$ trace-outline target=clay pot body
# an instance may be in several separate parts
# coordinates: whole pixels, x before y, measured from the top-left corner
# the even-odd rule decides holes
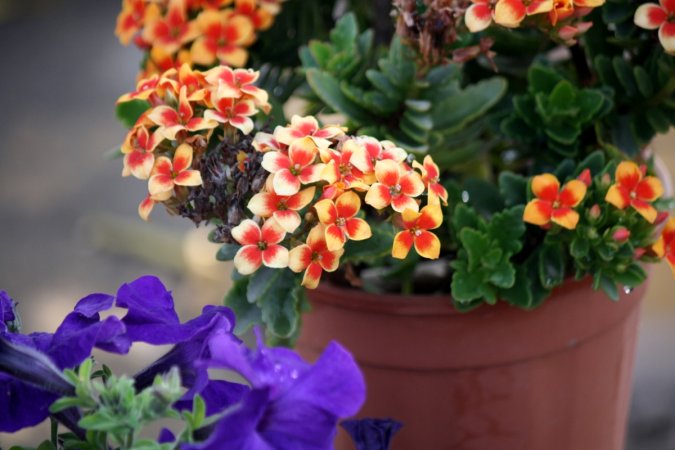
[[[537,310],[524,311],[502,303],[463,314],[453,309],[448,298],[432,297],[377,296],[324,283],[317,290],[309,292],[312,311],[303,318],[303,332],[296,346],[304,356],[314,360],[330,340],[337,340],[353,353],[365,374],[368,398],[358,417],[392,417],[405,424],[394,440],[393,450],[622,450],[630,395],[640,302],[645,290],[644,284],[614,304],[603,293],[593,291],[589,280],[579,282],[570,281],[560,288]],[[342,432],[335,445],[338,450],[354,449]]]

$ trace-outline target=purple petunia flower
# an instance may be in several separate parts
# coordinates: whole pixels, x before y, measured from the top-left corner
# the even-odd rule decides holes
[[[2,290],[0,293],[0,333],[7,330],[7,324],[14,322],[17,318],[15,312],[15,303],[7,293],[6,291]]]
[[[203,443],[184,445],[181,450],[213,450],[225,448],[235,448],[245,450],[314,450],[331,449],[338,419],[356,414],[365,400],[365,382],[352,356],[338,344],[331,342],[314,366],[307,363],[289,349],[265,347],[258,335],[258,350],[252,351],[243,346],[231,335],[222,333],[212,338],[210,343],[211,355],[210,366],[232,370],[244,376],[252,386],[252,390],[243,397],[240,403],[226,411],[209,438]]]
[[[390,419],[374,419],[366,418],[366,419],[342,421],[341,425],[349,434],[354,442],[357,450],[388,450],[390,446],[392,438],[403,426],[400,422]]]

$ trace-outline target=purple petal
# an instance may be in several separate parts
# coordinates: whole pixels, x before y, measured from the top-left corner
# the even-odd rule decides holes
[[[251,390],[248,386],[223,380],[211,380],[199,393],[206,403],[206,414],[209,416],[220,412],[240,401],[245,394]],[[186,394],[184,397],[173,405],[176,410],[191,410],[193,405],[193,395]]]
[[[158,437],[158,438],[157,442],[161,444],[166,443],[174,443],[176,440],[175,436],[172,431],[167,428],[162,428]]]
[[[57,395],[53,394],[18,381],[4,374],[0,374],[0,432],[15,432],[23,428],[33,426],[38,424],[47,418],[49,414],[48,409],[51,404],[58,398]]]
[[[83,298],[76,304],[74,311],[79,313],[87,318],[91,318],[102,311],[108,310],[113,307],[114,297],[108,294],[98,293],[94,293]]]
[[[340,424],[350,435],[356,446],[357,450],[388,450],[391,444],[392,437],[401,429],[402,425],[400,422],[390,419],[370,419],[365,419],[344,421]]]
[[[14,321],[16,317],[14,309],[16,305],[12,298],[8,295],[6,291],[0,289],[0,332],[6,328],[5,324]]]

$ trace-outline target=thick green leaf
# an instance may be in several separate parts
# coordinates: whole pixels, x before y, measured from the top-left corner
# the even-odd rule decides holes
[[[559,285],[564,281],[565,275],[565,260],[562,245],[559,243],[545,243],[539,256],[539,278],[542,285],[543,286],[550,289]]]
[[[249,303],[256,303],[262,311],[262,320],[276,336],[287,337],[294,333],[299,323],[299,293],[302,289],[296,275],[286,269],[273,269],[265,267],[255,272],[250,278],[247,289],[247,299]]]
[[[456,95],[438,103],[433,108],[432,115],[435,129],[459,130],[471,121],[483,115],[499,101],[505,93],[507,84],[504,78],[495,77],[470,86]]]
[[[525,177],[506,171],[500,173],[498,181],[500,192],[504,198],[506,206],[521,205],[527,203],[527,197],[528,181]]]
[[[528,71],[527,77],[528,79],[528,87],[531,92],[543,92],[547,93],[552,91],[559,82],[564,79],[554,69],[538,64],[534,64]]]
[[[331,74],[314,69],[307,70],[307,80],[316,95],[325,103],[335,110],[346,115],[347,117],[360,124],[368,124],[372,122],[370,113],[348,98],[342,91],[340,87],[340,83]]]
[[[491,249],[491,242],[486,234],[474,229],[468,228],[464,228],[458,233],[463,247],[466,251],[468,259],[468,270],[473,271],[479,268],[481,264],[483,256]]]
[[[522,239],[526,229],[523,219],[524,206],[516,206],[493,215],[487,225],[487,232],[490,238],[498,243],[499,247],[509,254],[517,254],[521,249],[523,244]]]
[[[262,315],[260,307],[255,303],[249,303],[247,296],[247,291],[250,277],[243,277],[233,282],[235,283],[225,297],[224,302],[225,306],[231,308],[235,314],[236,318],[235,334],[241,335],[247,331],[253,325],[262,323]]]
[[[237,252],[241,247],[240,245],[228,243],[224,243],[219,249],[216,255],[216,259],[220,261],[228,261],[233,259]]]
[[[152,106],[146,100],[131,100],[116,105],[116,116],[121,123],[127,128],[132,128],[140,116]]]

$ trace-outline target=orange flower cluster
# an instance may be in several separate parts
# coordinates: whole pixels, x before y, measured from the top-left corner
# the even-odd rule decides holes
[[[536,176],[532,179],[531,188],[535,198],[526,205],[523,218],[525,222],[547,228],[553,223],[567,229],[575,229],[579,219],[579,213],[573,209],[579,205],[586,195],[587,188],[591,183],[590,173],[586,169],[577,179],[569,181],[560,190],[560,183],[553,174],[544,174]],[[609,188],[605,197],[605,201],[619,209],[632,208],[636,211],[650,223],[654,224],[657,218],[658,212],[651,203],[655,201],[663,195],[663,186],[658,178],[651,176],[646,176],[646,168],[629,161],[619,163],[615,172],[615,183]]]
[[[447,191],[438,183],[439,169],[429,156],[425,158],[423,164],[411,163],[407,152],[388,141],[379,141],[367,136],[349,137],[340,126],[320,126],[315,118],[294,116],[289,126],[276,128],[273,134],[259,132],[254,139],[253,146],[263,154],[262,167],[270,173],[264,190],[252,196],[247,208],[264,223],[260,227],[256,221],[247,219],[232,230],[233,238],[242,246],[235,255],[234,265],[241,274],[251,274],[261,267],[287,267],[296,272],[304,272],[303,285],[311,289],[318,285],[322,271],[336,271],[347,241],[361,241],[372,237],[371,227],[360,215],[364,203],[377,210],[393,209],[395,222],[402,223],[403,230],[395,237],[391,256],[404,259],[413,246],[422,257],[439,258],[440,242],[431,231],[442,224],[441,202],[447,203]],[[290,250],[279,244],[287,238],[290,245],[295,245]],[[301,217],[300,210],[311,207],[311,214]],[[426,205],[420,210],[420,203],[425,197]]]
[[[139,48],[146,50],[148,54],[141,77],[145,77],[177,67],[185,63],[209,67],[221,63],[236,67],[244,67],[248,57],[247,48],[255,42],[258,32],[269,28],[280,10],[282,0],[123,0],[122,9],[118,17],[115,33],[123,44],[127,45],[133,40]]]
[[[569,44],[573,44],[576,38],[589,29],[592,23],[578,21],[583,17],[589,14],[591,10],[604,4],[605,0],[471,0],[472,4],[467,10],[464,17],[467,28],[472,32],[479,32],[489,27],[493,22],[506,28],[517,28],[529,17],[535,17],[538,25],[546,29],[552,29],[559,38]]]
[[[177,69],[172,69],[139,82],[135,91],[121,96],[117,103],[122,103],[132,100],[146,100],[150,107],[141,115],[127,135],[121,147],[124,158],[123,176],[129,176],[148,181],[149,195],[139,204],[139,215],[146,220],[156,202],[165,202],[176,196],[182,187],[199,186],[202,182],[199,171],[192,169],[194,152],[204,152],[208,141],[216,128],[221,127],[226,135],[232,135],[237,129],[246,134],[251,133],[254,125],[251,117],[261,110],[268,112],[270,108],[267,92],[253,85],[259,75],[256,71],[218,66],[206,72],[194,71],[186,64]]]

